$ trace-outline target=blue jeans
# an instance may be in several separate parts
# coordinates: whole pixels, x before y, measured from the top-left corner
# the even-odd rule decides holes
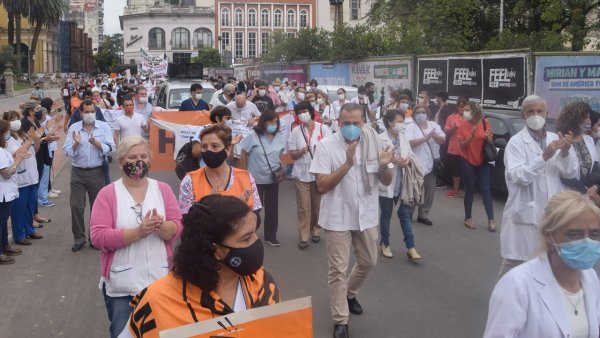
[[[379,196],[380,214],[380,228],[381,244],[389,246],[391,216],[394,205],[394,198],[390,198]],[[414,237],[412,229],[412,222],[411,218],[412,208],[402,203],[401,204],[397,211],[397,216],[398,216],[404,237],[404,241],[407,249],[414,248],[415,246],[414,241]]]
[[[464,182],[465,192],[464,203],[465,215],[465,219],[469,219],[472,218],[472,205],[474,197],[476,185],[478,183],[482,197],[488,220],[494,220],[491,190],[491,171],[490,164],[486,162],[480,166],[474,166],[464,159],[462,159],[462,177]]]
[[[294,164],[293,163],[291,164],[287,164],[286,168],[285,169],[285,176],[287,177],[291,177],[293,169]]]
[[[10,214],[13,201],[6,202],[2,201],[0,204],[0,255],[4,247],[9,245],[8,236],[8,229],[7,224],[8,218]]]
[[[44,165],[43,171],[38,187],[38,192],[37,196],[38,204],[46,204],[50,202],[48,198],[48,189],[50,178],[50,166],[46,165]]]
[[[122,332],[126,325],[133,309],[129,304],[133,297],[132,296],[116,297],[111,297],[106,294],[106,286],[104,283],[102,290],[105,303],[107,310],[110,323],[109,329],[111,338],[116,338]]]
[[[37,185],[30,185],[28,186],[19,188],[19,197],[14,202],[11,211],[13,241],[22,240],[26,237],[35,233],[35,229],[33,226],[33,217],[35,208],[37,205]]]

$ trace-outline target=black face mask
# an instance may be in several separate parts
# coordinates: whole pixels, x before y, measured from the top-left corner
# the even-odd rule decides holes
[[[138,180],[142,179],[147,176],[149,170],[149,166],[144,160],[138,160],[133,162],[126,162],[122,167],[124,174],[134,180]]]
[[[202,158],[206,165],[210,168],[214,169],[222,165],[226,158],[227,158],[227,154],[225,149],[220,150],[222,151],[216,152],[215,152],[208,150],[202,153]]]
[[[43,115],[41,109],[40,111],[36,111],[35,113],[35,117],[38,121],[42,120]]]
[[[226,266],[239,275],[246,276],[253,274],[260,269],[263,264],[264,254],[264,250],[261,239],[257,239],[253,244],[245,248],[234,248],[221,244],[218,245],[231,250],[222,262]]]

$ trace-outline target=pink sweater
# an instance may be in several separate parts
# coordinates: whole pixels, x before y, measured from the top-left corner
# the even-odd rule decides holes
[[[109,279],[110,269],[114,256],[116,250],[127,246],[124,240],[124,230],[116,228],[117,213],[115,184],[112,183],[100,190],[94,203],[91,211],[90,226],[90,234],[92,242],[97,248],[101,249],[101,268],[102,276]],[[161,182],[157,182],[165,204],[166,220],[175,222],[177,226],[177,230],[173,239],[165,242],[169,261],[170,266],[173,253],[172,241],[179,238],[182,230],[181,215],[176,198],[170,187],[165,183]]]

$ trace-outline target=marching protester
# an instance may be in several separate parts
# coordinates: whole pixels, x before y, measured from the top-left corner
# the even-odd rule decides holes
[[[96,105],[97,106],[102,109],[112,109],[113,105],[106,99],[102,97],[101,93],[102,92],[97,90],[92,92],[92,99]]]
[[[445,134],[435,122],[428,120],[430,112],[426,105],[417,105],[414,109],[414,117],[415,123],[409,124],[406,128],[406,138],[409,140],[412,150],[422,166],[424,176],[423,189],[423,203],[418,206],[418,211],[417,222],[427,225],[433,225],[433,223],[429,218],[429,212],[432,206],[435,193],[436,179],[437,169],[436,171],[437,162],[440,161],[439,154],[440,145],[445,142]]]
[[[341,111],[341,107],[345,104],[351,102],[347,98],[346,94],[346,90],[343,88],[339,88],[337,91],[338,100],[333,101],[331,104],[332,113],[330,114],[330,118],[332,122],[332,130],[335,132],[339,131],[339,126],[337,126],[338,119]]]
[[[352,102],[360,105],[363,109],[363,121],[369,125],[376,120],[374,110],[371,110],[370,102],[366,88],[363,86],[358,86],[358,96],[350,100]]]
[[[44,121],[40,121],[41,126],[45,129],[46,136],[45,139],[48,144],[48,164],[44,166],[39,185],[38,194],[38,203],[45,201],[49,198],[56,198],[61,194],[61,190],[53,189],[51,183],[51,173],[56,150],[58,150],[58,141],[60,137],[58,135],[60,129],[58,124],[66,117],[60,113],[60,109],[53,112],[53,107],[54,101],[49,98],[42,99],[40,105],[50,114],[46,114],[46,118]],[[40,223],[49,222],[49,220],[41,217],[36,218],[33,220]]]
[[[21,254],[21,250],[10,246],[8,235],[8,219],[11,214],[12,206],[19,195],[17,175],[18,168],[23,160],[31,156],[28,152],[27,144],[18,148],[13,154],[9,151],[7,142],[11,139],[11,123],[1,118],[0,123],[0,217],[0,265],[14,264],[15,260],[12,256],[17,256]]]
[[[159,332],[184,325],[254,308],[271,305],[280,302],[279,290],[272,277],[263,267],[264,249],[261,241],[256,234],[256,216],[244,201],[237,197],[217,195],[205,196],[199,203],[195,203],[183,218],[183,231],[181,235],[181,242],[174,256],[172,272],[153,283],[139,293],[132,301],[133,310],[124,337],[159,337]],[[147,325],[150,321],[155,325]]]
[[[529,95],[522,103],[522,113],[526,126],[509,140],[504,153],[505,177],[508,190],[508,196],[503,212],[500,241],[502,262],[499,273],[500,277],[516,266],[528,260],[534,256],[541,243],[538,234],[539,225],[542,219],[544,209],[551,197],[566,189],[560,179],[576,177],[577,169],[577,160],[574,154],[569,151],[573,136],[569,134],[563,137],[546,130],[547,106],[544,99],[536,95]]]
[[[356,298],[361,287],[372,268],[376,265],[378,248],[377,241],[378,206],[378,181],[385,185],[390,185],[394,171],[386,166],[392,161],[393,155],[391,147],[383,149],[381,142],[375,131],[364,123],[362,105],[350,103],[343,106],[339,118],[340,132],[323,139],[317,147],[309,172],[316,175],[317,190],[322,194],[319,223],[326,233],[327,243],[326,247],[329,264],[328,280],[330,297],[330,304],[334,325],[333,337],[349,337],[348,322],[349,312],[358,315],[363,313],[362,307]],[[353,246],[356,262],[350,276],[346,276],[349,263],[351,246]],[[340,206],[335,209],[330,206]]]
[[[262,113],[268,110],[271,111],[275,110],[275,105],[267,90],[268,88],[267,84],[263,81],[259,80],[260,81],[256,81],[256,91],[254,96],[251,101],[253,103],[257,106],[258,110]]]
[[[241,145],[240,167],[249,171],[255,179],[260,199],[264,207],[264,241],[271,246],[276,247],[281,246],[277,238],[279,199],[279,184],[284,177],[284,172],[280,158],[284,151],[284,142],[279,133],[280,125],[279,116],[275,113],[271,111],[267,111],[260,116],[257,124],[251,132],[242,140]]]
[[[446,161],[447,166],[452,177],[452,189],[447,194],[448,197],[457,197],[460,193],[461,170],[462,152],[459,142],[457,129],[465,122],[465,120],[463,115],[467,101],[464,97],[458,97],[456,105],[456,111],[451,115],[447,119],[444,127],[444,131],[449,138]]]
[[[292,95],[288,101],[288,107],[289,109],[293,109],[296,104],[305,100],[306,93],[306,89],[302,86],[296,86],[293,92],[291,93]]]
[[[310,167],[318,144],[322,139],[330,135],[331,131],[327,126],[315,121],[315,111],[307,100],[299,103],[295,107],[295,111],[301,123],[300,125],[293,129],[289,137],[289,153],[291,157],[295,162],[292,171],[292,175],[295,179],[296,194],[298,221],[297,219],[300,240],[298,245],[301,250],[305,250],[308,246],[309,237],[314,244],[320,242],[320,227],[318,223],[321,196],[317,190],[315,176],[309,172]]]
[[[475,229],[476,226],[472,219],[472,206],[476,185],[480,186],[479,187],[488,220],[488,230],[492,232],[496,231],[491,192],[491,165],[485,161],[482,152],[484,142],[493,142],[493,132],[489,123],[483,116],[481,108],[478,104],[470,102],[465,105],[463,116],[465,121],[457,131],[459,144],[462,151],[462,155],[461,170],[464,181],[465,188],[464,207],[465,212],[464,225],[470,229]]]
[[[202,98],[203,86],[199,83],[193,83],[190,87],[190,97],[182,102],[179,108],[179,111],[198,111],[209,110],[209,106]]]
[[[328,95],[324,92],[320,90],[317,90],[316,99],[316,106],[315,108],[321,117],[324,124],[331,128],[332,123],[333,119],[333,114]]]
[[[600,283],[594,267],[600,258],[600,210],[586,196],[573,191],[559,193],[551,198],[544,211],[536,242],[542,244],[543,249],[529,261],[510,271],[499,280],[490,298],[488,316],[484,338],[507,337],[597,337],[600,333]]]
[[[225,106],[234,100],[235,96],[235,84],[227,83],[222,89],[221,93],[215,92],[215,94],[211,100],[209,107],[211,110],[217,107],[221,106]]]
[[[233,122],[231,127],[234,131],[242,129],[247,132],[254,126],[261,113],[253,102],[247,101],[246,94],[239,94],[234,98],[236,99],[225,106],[231,111],[231,118]],[[240,158],[241,150],[240,146],[236,145],[234,148],[234,156],[237,160]]]
[[[72,164],[70,183],[70,201],[72,230],[74,238],[74,243],[71,249],[74,252],[80,251],[86,243],[86,234],[84,217],[86,196],[87,192],[90,206],[92,206],[100,189],[105,186],[105,180],[103,172],[104,157],[114,151],[115,147],[114,139],[109,125],[104,122],[96,120],[95,105],[91,100],[85,100],[81,106],[83,120],[75,123],[69,128],[63,148],[66,156],[71,158]],[[89,244],[94,247],[90,239]]]
[[[200,153],[197,157],[201,157],[205,165],[197,170],[188,173],[183,179],[180,185],[179,198],[179,207],[182,214],[187,214],[192,205],[208,195],[213,194],[218,194],[238,197],[247,203],[250,208],[258,214],[262,207],[257,187],[254,178],[248,171],[230,166],[226,161],[233,151],[231,129],[227,126],[219,123],[208,126],[201,131],[199,137],[199,143]],[[217,107],[214,111],[225,107]]]
[[[147,89],[143,86],[137,86],[135,89],[134,112],[141,114],[144,118],[147,123],[153,110],[152,104],[148,102],[148,96]]]
[[[132,309],[129,304],[133,296],[156,280],[167,275],[173,252],[172,241],[177,239],[182,230],[181,221],[181,214],[176,204],[176,198],[168,184],[147,177],[151,161],[151,155],[148,142],[140,136],[130,136],[123,139],[116,152],[116,159],[122,171],[122,177],[100,190],[92,208],[90,220],[91,241],[101,251],[101,267],[102,273],[99,285],[104,297],[110,323],[110,336],[116,338],[125,327]]]
[[[394,150],[394,156],[392,160],[394,167],[391,183],[386,186],[379,182],[379,198],[380,216],[379,220],[381,237],[380,242],[381,252],[384,257],[392,258],[393,256],[390,246],[390,223],[394,206],[400,202],[397,213],[403,233],[407,256],[409,260],[422,259],[415,247],[414,235],[412,229],[412,209],[422,200],[423,170],[420,162],[413,152],[410,144],[404,133],[404,112],[397,109],[388,109],[383,117],[383,121],[386,131],[378,135],[384,147],[392,146]]]
[[[33,220],[35,208],[37,204],[37,185],[39,181],[39,175],[35,155],[40,146],[40,136],[34,128],[29,128],[26,133],[22,127],[22,121],[18,112],[14,111],[4,112],[3,119],[10,123],[10,137],[6,142],[6,150],[12,154],[25,151],[27,152],[17,169],[16,180],[18,187],[18,196],[14,201],[11,210],[11,221],[14,244],[25,245],[32,245],[31,239],[36,240],[44,237],[37,233],[33,225]],[[27,115],[32,113],[36,105],[31,102],[24,104],[23,113]]]
[[[134,104],[132,96],[128,96],[123,99],[123,108],[124,114],[118,117],[114,125],[114,141],[116,146],[118,146],[121,140],[133,135],[142,136],[144,132],[148,132],[148,124],[142,115],[134,111]]]

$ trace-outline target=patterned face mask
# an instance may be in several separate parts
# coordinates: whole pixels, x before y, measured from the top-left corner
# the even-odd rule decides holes
[[[132,162],[126,162],[122,168],[125,175],[134,180],[140,180],[147,176],[149,169],[149,165],[143,160],[139,160]]]

